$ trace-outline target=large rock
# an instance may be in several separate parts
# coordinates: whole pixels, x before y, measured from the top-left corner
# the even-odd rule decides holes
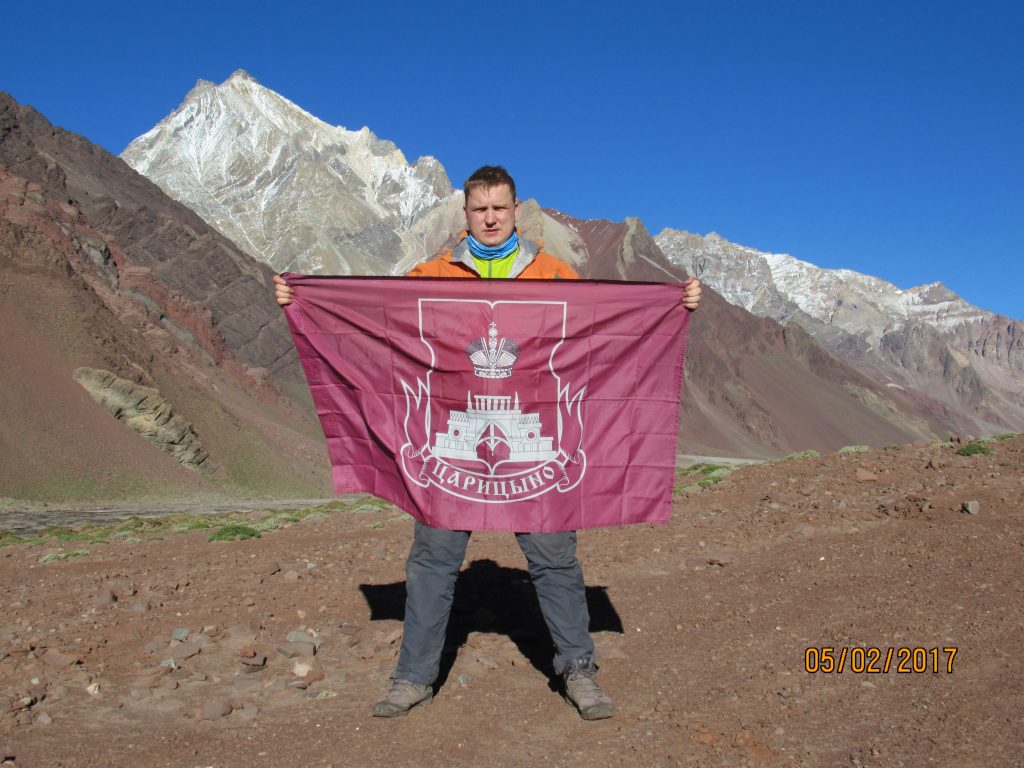
[[[180,463],[191,468],[212,469],[207,463],[208,454],[189,422],[180,416],[174,414],[173,407],[155,389],[133,383],[108,371],[85,367],[74,370],[74,379],[89,392],[95,401],[126,426],[162,450],[172,455]]]

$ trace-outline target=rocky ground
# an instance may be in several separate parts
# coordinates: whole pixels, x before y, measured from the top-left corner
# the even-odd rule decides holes
[[[116,528],[53,532],[30,540],[0,539],[0,763],[19,766],[481,766],[1024,766],[1024,612],[1024,475],[1024,437],[987,443],[990,454],[956,455],[957,445],[922,445],[741,467],[726,475],[696,468],[682,478],[670,525],[582,532],[580,542],[604,684],[619,708],[614,719],[586,724],[560,697],[549,673],[550,645],[518,549],[508,534],[475,535],[458,585],[447,660],[435,700],[400,720],[372,719],[368,710],[382,690],[400,644],[405,555],[412,521],[381,503],[340,503],[327,514],[255,512],[229,518],[130,521]],[[232,533],[246,540],[209,541]]]

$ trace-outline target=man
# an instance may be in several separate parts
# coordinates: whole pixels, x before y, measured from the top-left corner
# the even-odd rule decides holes
[[[438,675],[455,583],[472,532],[432,528],[417,521],[406,569],[407,600],[402,644],[398,662],[384,696],[373,708],[373,716],[390,717],[402,715],[433,697],[432,686]],[[408,276],[421,277],[544,279],[579,279],[571,266],[542,251],[536,243],[519,238],[516,225],[519,208],[513,179],[503,167],[485,166],[474,172],[464,184],[467,231],[453,249],[412,269]],[[597,681],[582,568],[576,557],[576,531],[552,533],[516,533],[517,541],[527,560],[542,612],[557,651],[552,664],[564,682],[565,692],[584,720],[611,718],[615,707]],[[693,279],[684,284],[683,307],[692,311],[699,307],[701,288],[699,281]],[[274,276],[276,301],[283,306],[292,302],[293,291],[282,278]]]

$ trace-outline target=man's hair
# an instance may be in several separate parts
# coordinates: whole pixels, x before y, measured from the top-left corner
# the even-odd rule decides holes
[[[488,189],[494,186],[505,184],[509,186],[514,202],[516,198],[516,188],[514,180],[505,168],[501,166],[482,166],[473,173],[464,183],[464,194],[467,201],[471,190],[478,188]]]

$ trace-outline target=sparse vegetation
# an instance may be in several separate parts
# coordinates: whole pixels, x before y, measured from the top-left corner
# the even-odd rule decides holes
[[[67,560],[73,558],[90,555],[88,550],[74,550],[67,552],[52,552],[47,554],[40,558],[38,562],[42,564],[50,562]]]
[[[839,449],[838,454],[845,454],[860,453],[869,451],[870,447],[866,445],[848,445],[850,446],[845,446]]]
[[[720,482],[732,471],[731,467],[724,465],[698,463],[684,469],[677,470],[677,482],[674,489],[675,494],[684,493],[686,488],[693,487],[707,488]]]
[[[974,441],[963,446],[956,451],[956,454],[962,456],[970,456],[979,454],[988,455],[993,455],[992,449],[978,441]]]
[[[990,436],[985,440],[991,442],[997,441],[1001,441],[1014,438],[1019,435],[1016,433],[1000,433],[1000,434]]]
[[[792,453],[779,460],[781,461],[798,460],[812,458],[820,458],[820,453],[815,450],[811,449],[809,450]]]
[[[260,538],[260,532],[251,526],[237,523],[230,523],[221,527],[210,535],[208,539],[209,542],[220,541],[237,541],[254,538]]]
[[[162,541],[167,534],[180,535],[199,530],[218,529],[209,540],[237,540],[257,537],[262,533],[279,529],[309,519],[323,518],[338,512],[357,513],[379,513],[396,511],[393,505],[375,497],[360,497],[352,501],[335,500],[318,506],[301,509],[281,509],[256,512],[237,511],[220,514],[171,514],[159,517],[145,517],[135,516],[110,524],[87,524],[79,526],[51,526],[28,536],[19,536],[13,533],[0,531],[0,548],[20,544],[31,546],[42,546],[70,542],[101,543],[116,542],[133,543]],[[231,526],[254,532],[247,534],[220,533]],[[388,519],[403,519],[404,513]]]

